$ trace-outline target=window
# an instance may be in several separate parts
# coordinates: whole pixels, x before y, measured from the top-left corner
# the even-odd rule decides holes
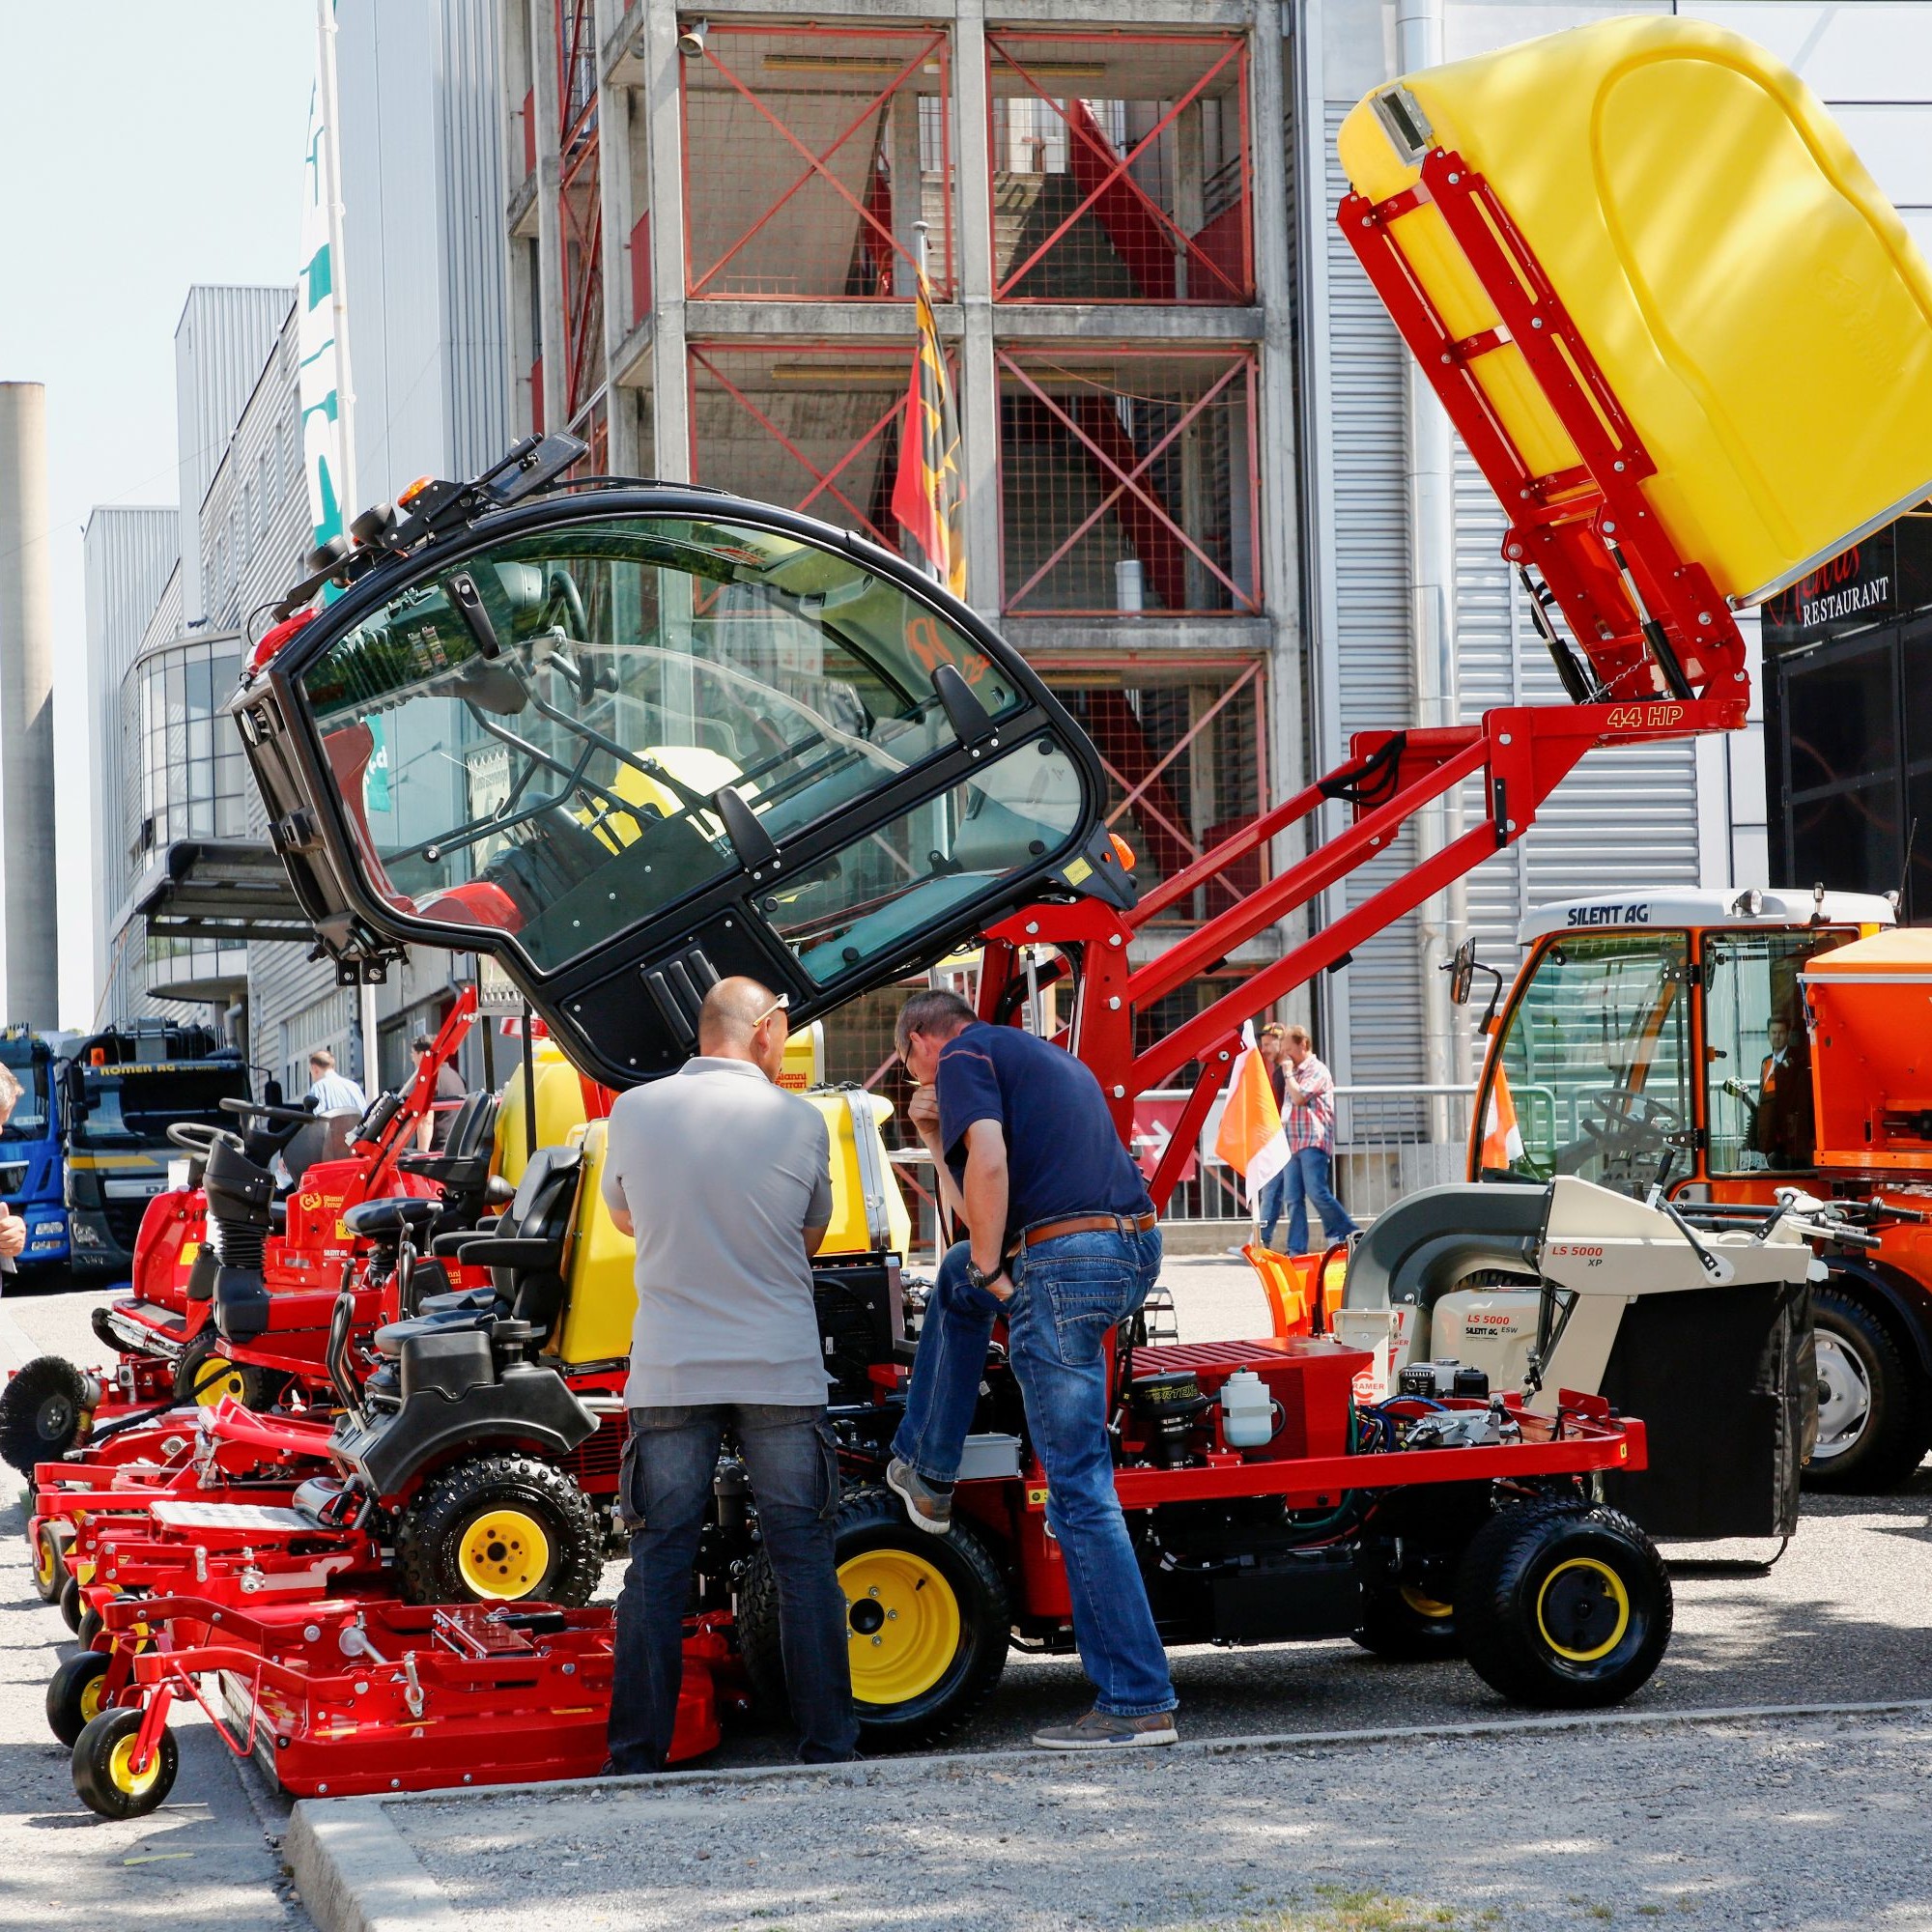
[[[1252,298],[1244,42],[1239,35],[1088,34],[1004,29],[988,32],[995,298],[1004,300],[1240,303]]]
[[[1669,1133],[1690,1126],[1688,937],[1681,931],[1558,938],[1537,953],[1533,974],[1506,1016],[1500,1052],[1491,1056],[1513,1101],[1524,1148],[1507,1170],[1510,1178],[1539,1179],[1567,1173],[1634,1196],[1653,1180]],[[1488,1094],[1478,1102],[1487,1116]]]
[[[948,35],[931,27],[731,24],[713,20],[702,58],[680,62],[686,151],[687,290],[692,298],[907,300],[913,293],[919,221],[927,222],[927,273],[937,295],[947,296],[952,285]]]
[[[1704,947],[1708,1165],[1713,1174],[1764,1170],[1802,1171],[1814,1166],[1815,1132],[1810,1050],[1799,976],[1810,957],[1858,936],[1847,928],[1816,928],[1800,932],[1726,933],[1709,937]]]
[[[1263,668],[1255,662],[1230,664],[1178,657],[1122,670],[1045,667],[1050,686],[1081,724],[1098,753],[1107,785],[1105,818],[1108,829],[1122,837],[1136,855],[1135,880],[1143,896],[1259,814],[1266,800],[1262,704]],[[1155,923],[1193,923],[1225,911],[1263,883],[1263,854],[1258,850],[1222,876],[1158,914]]]
[[[992,718],[1025,703],[994,662],[924,606],[850,559],[762,529],[694,519],[615,517],[513,539],[409,587],[309,668],[302,679],[372,886],[404,911],[452,926],[506,929],[539,969],[553,970],[753,861],[738,842],[779,845],[858,805],[958,743],[933,676],[948,665]],[[1033,742],[844,851],[776,894],[766,912],[816,977],[837,976],[852,947],[867,959],[935,915],[1065,844],[1085,812],[1078,772]],[[460,614],[472,590],[481,617]],[[730,824],[738,800],[751,823]]]
[[[1032,349],[999,352],[1004,609],[1016,614],[1252,613],[1260,610],[1255,428],[1256,363],[1248,351],[1059,352]]]

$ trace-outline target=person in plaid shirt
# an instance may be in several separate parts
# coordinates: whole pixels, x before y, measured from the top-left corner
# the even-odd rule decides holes
[[[1283,1175],[1289,1216],[1288,1251],[1293,1254],[1309,1253],[1307,1202],[1312,1199],[1321,1220],[1325,1240],[1333,1244],[1359,1232],[1332,1191],[1330,1176],[1334,1130],[1334,1088],[1330,1072],[1314,1054],[1308,1030],[1295,1024],[1285,1029],[1281,1065],[1283,1130],[1292,1155]]]

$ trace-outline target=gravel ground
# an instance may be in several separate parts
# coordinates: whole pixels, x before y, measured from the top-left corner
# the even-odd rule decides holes
[[[1405,1909],[1342,1896],[1370,1890],[1473,1926],[1492,1908],[1516,1926],[1569,1926],[1687,1913],[1686,1925],[1932,1927],[1921,1765],[1932,1766],[1918,1719],[1782,1720],[1492,1739],[1444,1735],[1505,1716],[1499,1701],[1461,1664],[1389,1665],[1344,1642],[1175,1652],[1183,1733],[1192,1740],[1424,1725],[1422,1740],[1248,1756],[1188,1750],[1099,1766],[1056,1759],[972,1761],[973,1754],[1023,1745],[1038,1720],[1085,1708],[1085,1683],[1072,1661],[1012,1656],[998,1692],[954,1757],[813,1779],[809,1804],[792,1779],[389,1806],[469,1923],[537,1932],[552,1924],[721,1926],[1094,1926],[1396,1927]],[[238,1770],[198,1713],[181,1722],[182,1773],[168,1806],[137,1826],[100,1826],[80,1810],[40,1706],[66,1630],[31,1593],[13,1498],[0,1514],[0,1927],[128,1922],[163,1927],[302,1928],[308,1921],[285,1899],[275,1846],[287,1807]],[[1676,1634],[1662,1669],[1632,1707],[1636,1713],[1932,1697],[1932,1466],[1889,1498],[1808,1498],[1802,1533],[1769,1576],[1680,1577]],[[1212,1258],[1169,1266],[1183,1340],[1265,1331],[1263,1299],[1243,1263]],[[54,1349],[92,1362],[88,1293],[10,1298],[0,1312],[0,1359]],[[782,1763],[788,1740],[770,1728],[729,1734],[719,1767]],[[709,1859],[704,1818],[731,1816]],[[1106,1886],[1068,1893],[1073,1863]],[[760,1866],[723,1870],[750,1843]]]
[[[1932,1767],[1932,1719],[1910,1718],[1633,1726],[1500,1738],[1420,1732],[1410,1741],[1248,1752],[1145,1752],[1128,1759],[935,1761],[755,1782],[626,1787],[383,1807],[464,1927],[572,1932],[606,1924],[633,1932],[943,1927],[949,1932],[1135,1932],[1405,1923],[1416,1926],[1776,1928],[1816,1932],[1932,1925],[1932,1842],[1923,1829]],[[1361,1893],[1407,1909],[1385,1917],[1361,1911]]]

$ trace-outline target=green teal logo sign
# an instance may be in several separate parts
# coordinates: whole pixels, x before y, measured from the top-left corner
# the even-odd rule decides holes
[[[334,9],[332,2],[318,10],[318,72],[311,99],[302,210],[298,335],[298,412],[313,543],[319,545],[345,531],[346,500],[352,489],[348,413],[348,350],[341,272],[340,178],[335,149]]]

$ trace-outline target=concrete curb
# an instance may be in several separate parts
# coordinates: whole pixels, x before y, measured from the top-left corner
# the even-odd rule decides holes
[[[384,1799],[363,1798],[298,1803],[282,1842],[282,1854],[303,1907],[321,1932],[461,1932],[463,1924],[385,1813]]]
[[[866,1782],[900,1770],[917,1775],[938,1767],[1038,1765],[1065,1760],[1070,1769],[1105,1752],[1055,1753],[1034,1748],[900,1756],[854,1765],[784,1765],[680,1772],[630,1777],[453,1787],[422,1792],[298,1803],[282,1847],[303,1905],[323,1932],[469,1932],[426,1873],[387,1813],[390,1808],[648,1789],[652,1793],[779,1780]],[[1453,1726],[1427,1725],[1254,1735],[1185,1741],[1163,1753],[1224,1757],[1283,1751],[1587,1731],[1597,1732],[1775,1719],[1911,1715],[1932,1717],[1932,1698],[1562,1714]]]

